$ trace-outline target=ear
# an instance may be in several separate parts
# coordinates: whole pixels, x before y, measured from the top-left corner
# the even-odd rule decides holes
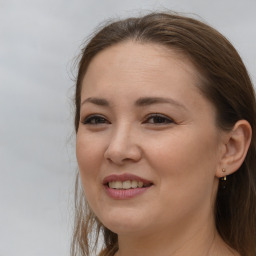
[[[225,144],[220,164],[220,168],[217,170],[216,175],[219,178],[233,173],[239,169],[243,162],[245,158],[251,141],[252,131],[251,127],[248,121],[244,120],[237,121],[232,130],[226,133],[224,137],[225,137]]]

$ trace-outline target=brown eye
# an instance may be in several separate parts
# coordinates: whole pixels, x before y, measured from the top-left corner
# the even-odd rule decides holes
[[[152,114],[154,115],[150,115],[146,120],[145,122],[144,120],[144,123],[155,124],[168,124],[173,123],[175,122],[171,119],[163,115],[159,114]]]
[[[85,119],[82,123],[85,124],[95,125],[102,124],[108,124],[110,123],[107,119],[102,116],[96,115],[92,115],[86,118]]]

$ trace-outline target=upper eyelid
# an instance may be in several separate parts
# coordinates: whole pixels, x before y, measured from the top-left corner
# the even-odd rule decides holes
[[[102,114],[94,113],[92,114],[86,115],[85,118],[96,117],[100,117],[107,118]]]
[[[147,117],[156,116],[160,116],[168,119],[172,119],[170,117],[165,114],[159,113],[155,112],[157,113],[151,113],[147,115]]]
[[[152,114],[148,114],[145,119],[146,120],[153,117],[159,117],[166,118],[166,119],[171,121],[174,122],[175,122],[174,119],[164,114],[156,113],[150,113]]]
[[[98,118],[96,117],[101,118],[102,118],[106,120],[108,123],[109,121],[108,120],[104,115],[100,114],[91,114],[89,115],[88,115],[83,118],[81,118],[81,122],[84,123],[89,119]]]

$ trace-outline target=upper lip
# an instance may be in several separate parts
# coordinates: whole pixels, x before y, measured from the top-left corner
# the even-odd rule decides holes
[[[133,181],[139,181],[143,182],[144,185],[149,185],[154,183],[148,180],[132,174],[126,173],[123,174],[113,174],[108,176],[103,179],[103,184],[105,185],[109,183],[109,182],[116,181],[121,181],[123,182],[128,180]]]

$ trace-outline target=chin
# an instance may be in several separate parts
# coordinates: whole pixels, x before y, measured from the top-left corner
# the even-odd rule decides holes
[[[148,226],[153,223],[147,218],[145,218],[146,214],[140,213],[136,211],[129,209],[123,210],[125,209],[119,210],[121,209],[113,209],[109,211],[107,215],[103,215],[99,218],[102,224],[107,228],[113,232],[119,234],[127,234],[136,233],[140,232],[148,227]]]

